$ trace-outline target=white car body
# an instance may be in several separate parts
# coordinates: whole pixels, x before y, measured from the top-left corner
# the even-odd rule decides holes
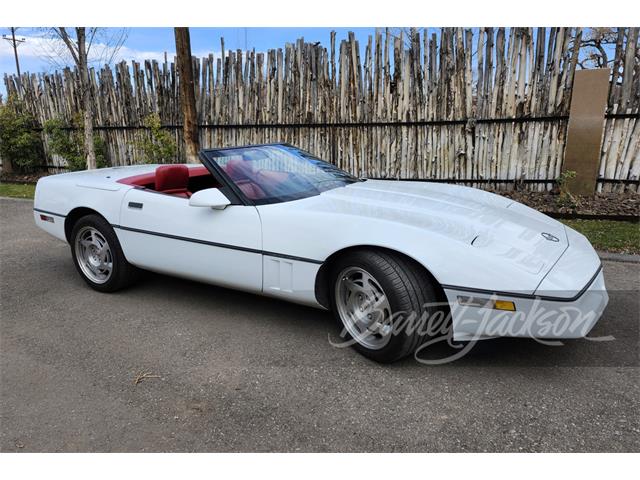
[[[337,253],[352,247],[367,246],[389,249],[405,255],[422,264],[442,286],[452,312],[455,340],[483,339],[502,335],[547,338],[574,338],[586,335],[601,315],[608,301],[600,259],[585,237],[553,219],[509,199],[476,189],[431,182],[367,180],[302,199],[267,205],[230,205],[223,209],[190,207],[189,200],[120,183],[123,178],[153,172],[156,166],[144,165],[68,173],[42,178],[37,184],[34,207],[35,224],[62,241],[69,241],[65,223],[79,212],[96,211],[112,225],[130,264],[149,270],[275,297],[323,309],[328,304],[318,286],[323,266]],[[541,306],[548,310],[569,308],[576,314],[589,317],[575,329],[554,330],[555,317],[538,323],[522,318]],[[461,305],[460,299],[470,295],[512,300],[517,307],[515,313]],[[509,325],[507,331],[494,331],[497,316]]]

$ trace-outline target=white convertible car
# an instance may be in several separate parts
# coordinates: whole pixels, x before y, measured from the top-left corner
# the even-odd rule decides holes
[[[503,336],[551,339],[583,337],[590,331],[608,303],[600,259],[585,237],[553,219],[506,198],[476,189],[429,182],[359,179],[289,144],[272,144],[201,151],[202,165],[129,166],[61,174],[40,179],[35,192],[34,217],[37,225],[54,236],[69,243],[76,268],[89,286],[101,292],[113,292],[131,283],[140,268],[332,310],[343,327],[342,336],[364,355],[382,362],[394,361],[415,351],[446,324],[454,340],[465,341]]]

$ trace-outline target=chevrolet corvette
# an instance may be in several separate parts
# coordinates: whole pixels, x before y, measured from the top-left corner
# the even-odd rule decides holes
[[[556,339],[585,337],[600,317],[608,301],[599,257],[585,237],[555,220],[512,200],[477,189],[434,182],[360,179],[287,143],[202,150],[201,165],[181,164],[125,166],[45,176],[37,184],[34,205],[34,222],[48,233],[68,243],[76,269],[90,287],[104,293],[122,289],[138,278],[138,270],[148,270],[277,298],[332,311],[342,329],[342,336],[362,354],[380,362],[392,362],[412,353],[434,335],[428,328],[407,328],[407,319],[447,318],[454,341],[468,341],[505,336]]]

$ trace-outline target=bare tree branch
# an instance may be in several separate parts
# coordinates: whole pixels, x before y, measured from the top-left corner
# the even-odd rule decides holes
[[[619,31],[625,29],[615,28],[606,28],[598,27],[585,29],[585,34],[580,43],[581,58],[577,65],[582,69],[595,68],[605,68],[614,62],[608,59],[615,54],[616,45],[618,41]]]
[[[86,50],[87,56],[88,58],[93,42],[93,40],[96,34],[98,28],[94,27],[90,29],[90,37]]]
[[[116,55],[119,51],[121,47],[122,47],[128,36],[128,32],[126,29],[122,29],[119,34],[115,35],[111,44],[111,53],[107,59],[106,63],[110,64],[113,62]]]
[[[55,69],[65,68],[72,63],[78,66],[77,40],[71,30],[60,27],[40,28],[42,41],[38,43],[39,55],[43,58]],[[86,27],[86,35],[87,63],[96,66],[113,63],[116,59],[128,35],[128,28],[110,28]]]
[[[80,61],[78,56],[78,52],[77,47],[71,39],[66,31],[65,27],[60,27],[56,28],[53,28],[53,30],[64,42],[73,58],[74,62],[78,65]]]

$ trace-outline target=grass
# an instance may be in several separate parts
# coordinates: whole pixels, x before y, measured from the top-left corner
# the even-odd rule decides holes
[[[22,198],[26,198],[33,199],[35,191],[35,184],[24,184],[4,183],[0,183],[0,196],[5,197]]]
[[[596,249],[612,252],[635,254],[640,254],[640,224],[636,223],[619,221],[599,220],[563,220],[563,223],[585,235]],[[0,196],[18,198],[34,198],[35,184],[24,184],[0,183]]]
[[[632,254],[640,254],[640,224],[632,222],[601,220],[561,220],[568,226],[585,235],[596,249],[612,252]]]

